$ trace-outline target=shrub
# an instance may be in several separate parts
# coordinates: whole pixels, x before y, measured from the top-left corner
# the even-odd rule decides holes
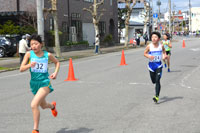
[[[89,45],[88,41],[84,41],[74,42],[68,41],[64,44],[67,46],[78,45],[88,45],[89,47]]]
[[[105,43],[109,43],[112,42],[113,38],[111,34],[109,34],[104,38],[103,42]]]

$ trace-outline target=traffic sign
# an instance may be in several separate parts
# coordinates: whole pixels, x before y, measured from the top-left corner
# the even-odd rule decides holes
[[[156,13],[154,13],[153,16],[153,18],[158,18],[158,14]]]

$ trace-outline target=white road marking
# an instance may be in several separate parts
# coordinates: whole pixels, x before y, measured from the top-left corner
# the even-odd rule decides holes
[[[131,85],[152,85],[149,83],[139,83],[133,82],[135,83],[128,83]]]
[[[193,87],[192,87],[185,84],[185,82],[187,82],[190,77],[199,69],[200,69],[200,66],[198,66],[198,67],[194,69],[191,73],[187,74],[181,81],[180,85],[185,88],[192,89],[198,89]]]
[[[194,51],[197,52],[195,51],[200,51],[200,48],[191,48],[190,50]]]

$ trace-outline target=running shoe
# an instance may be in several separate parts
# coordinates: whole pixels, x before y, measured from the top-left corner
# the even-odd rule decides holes
[[[56,117],[58,113],[56,109],[56,102],[52,102],[52,105],[54,105],[54,109],[51,109],[52,113],[53,116]]]
[[[39,133],[39,130],[33,130],[32,133]]]
[[[159,99],[157,96],[154,96],[153,99],[155,103],[157,103]]]
[[[167,67],[166,63],[165,65],[164,63],[165,69]]]
[[[168,68],[168,72],[170,72],[170,68]]]

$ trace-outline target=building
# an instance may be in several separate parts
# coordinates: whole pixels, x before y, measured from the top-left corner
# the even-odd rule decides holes
[[[131,38],[135,38],[135,34],[138,32],[141,32],[139,33],[143,34],[144,22],[144,3],[139,1],[140,2],[137,2],[133,9],[133,10],[130,17],[129,24],[129,41]],[[124,42],[125,38],[125,29],[126,28],[122,29],[121,38],[121,42]],[[118,4],[118,8],[123,9],[125,8],[125,3],[123,2]],[[150,25],[149,24],[148,22],[147,28],[147,32],[148,34],[151,33],[151,29],[152,29]]]
[[[183,13],[180,9],[179,11],[173,11],[171,16],[172,22],[171,27],[172,25],[172,31],[174,32],[178,32],[178,31],[182,32],[190,30],[189,29],[189,16],[188,11],[183,11]],[[165,14],[165,22],[166,30],[170,29],[168,28],[169,18],[169,12],[168,12],[166,13]]]
[[[25,0],[0,0],[0,24],[6,23],[5,22],[8,20],[13,20],[11,21],[18,23],[19,25],[19,19],[28,12],[36,12],[35,5],[36,5],[36,1],[34,0],[27,0],[29,1]]]
[[[93,45],[95,39],[94,28],[92,21],[92,17],[90,13],[86,11],[83,11],[83,8],[88,8],[93,4],[93,0],[68,0],[60,1],[62,0],[57,0],[57,5],[58,23],[59,29],[62,33],[61,38],[61,44],[63,44],[68,41],[80,41],[84,40],[88,41],[90,45]],[[99,13],[103,13],[104,14],[101,18],[99,24],[99,26],[101,42],[103,42],[104,38],[109,34],[111,34],[114,42],[118,42],[118,20],[117,1],[113,0],[105,0],[103,5],[100,5],[99,9]],[[17,20],[17,15],[20,12],[29,12],[29,11],[33,6],[34,8],[33,9],[36,13],[36,0],[4,0],[0,0],[1,4],[0,5],[0,14],[3,12],[11,12],[7,15],[11,14],[10,17],[4,17],[0,16],[0,20],[4,19],[4,21],[9,20],[12,18],[14,18],[14,21]],[[51,14],[44,14],[45,18],[44,19],[45,41],[47,45],[51,45],[53,41],[49,38],[51,29],[52,30],[54,30],[53,18]],[[51,4],[48,0],[44,0],[44,8],[48,9],[51,8]]]
[[[192,32],[199,31],[200,31],[200,7],[195,7],[191,8],[191,27],[190,28]]]

